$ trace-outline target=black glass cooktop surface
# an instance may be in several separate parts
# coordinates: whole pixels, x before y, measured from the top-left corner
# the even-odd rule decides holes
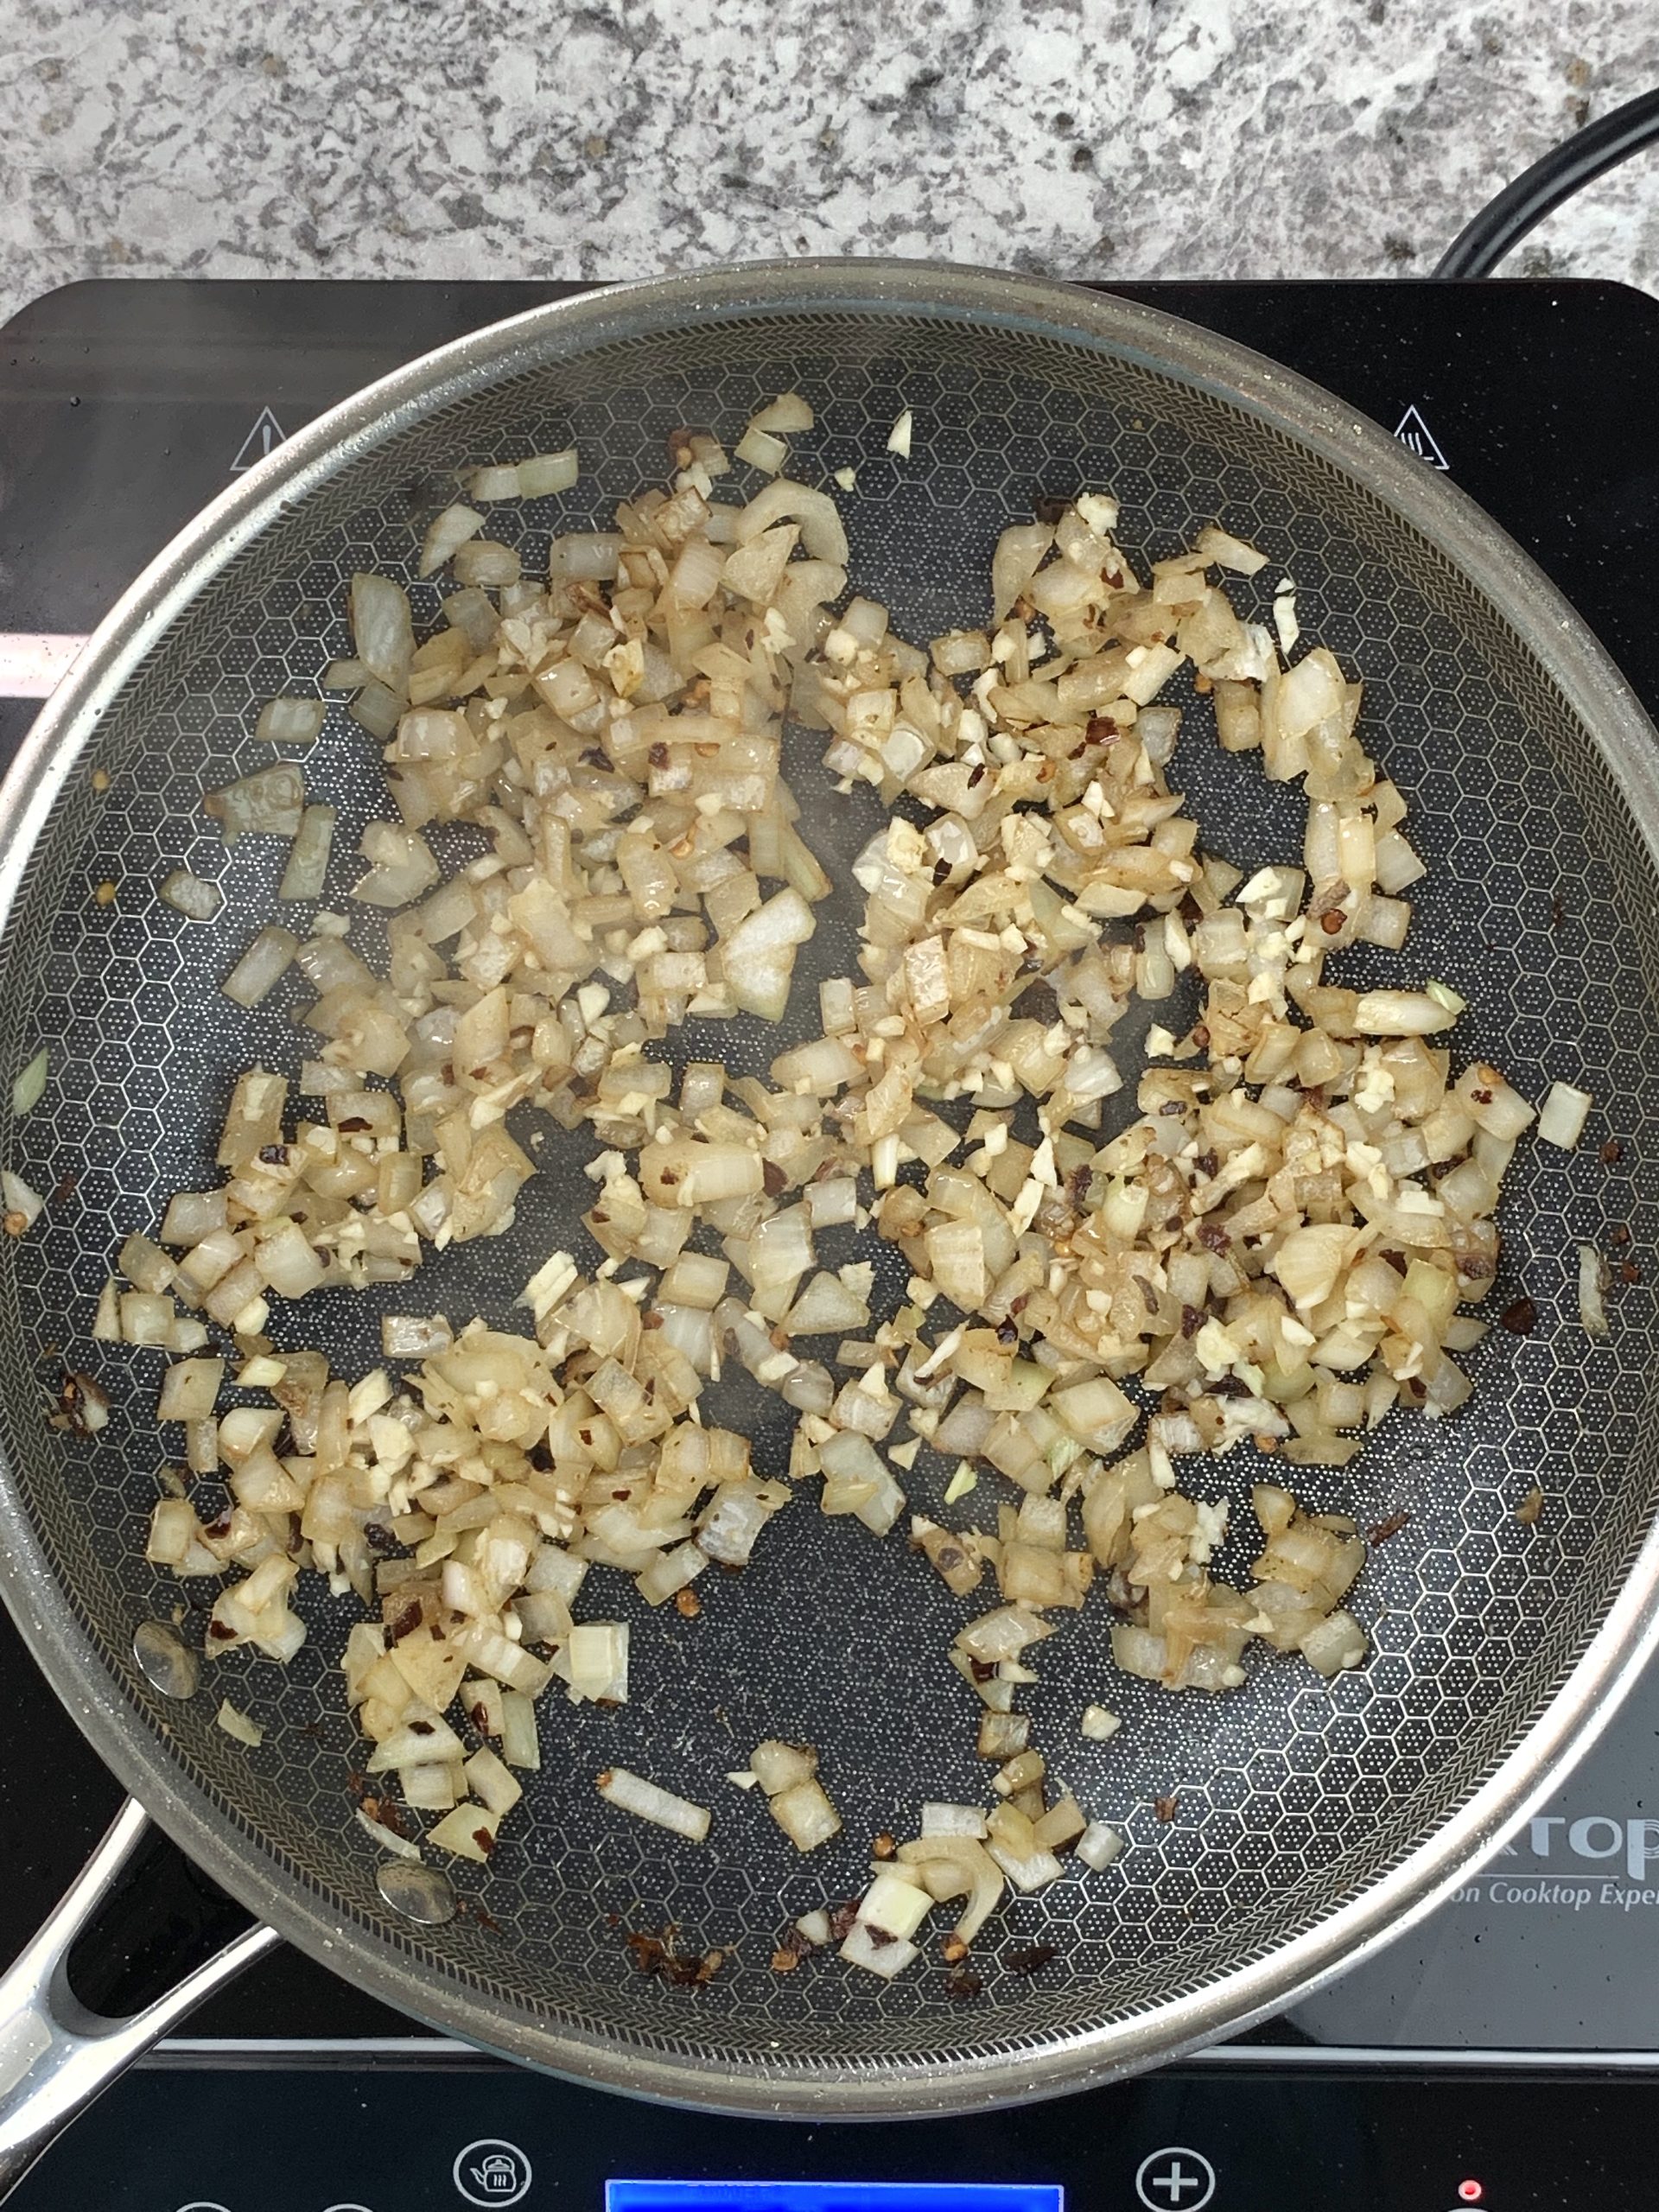
[[[1659,2075],[1659,1678],[1650,1678],[1558,1797],[1424,1927],[1270,2028],[1194,2067],[1032,2113],[933,2128],[785,2131],[662,2114],[474,2063],[453,2073],[446,2048],[296,1955],[277,1952],[201,2012],[161,2063],[125,2082],[26,2183],[20,2203],[248,2208],[601,2202],[603,2183],[635,2174],[745,2179],[938,2180],[1018,2183],[1020,2212],[1055,2202],[1172,2208],[1419,2207],[1651,2204],[1656,2190],[1624,2145],[1652,2133],[1659,2097],[1639,2071],[1647,2053]],[[10,757],[58,664],[148,558],[238,471],[338,398],[438,343],[579,287],[528,284],[93,282],[50,295],[0,332],[0,752]],[[1659,589],[1659,302],[1614,284],[1176,283],[1120,289],[1240,340],[1323,383],[1458,481],[1536,557],[1584,613],[1658,716],[1653,610]],[[118,1793],[0,1621],[0,1951],[10,1956],[43,1916],[115,1809]],[[92,1982],[130,1997],[205,1910],[187,1877],[175,1873],[145,1919],[86,1967]],[[693,2203],[820,2212],[788,2196],[732,2193],[617,2196],[611,2212],[687,2212]],[[233,2053],[319,2067],[258,2081],[226,2068]],[[857,2202],[909,2212],[930,2207],[865,2193]],[[1538,2068],[1578,2069],[1554,2088]]]

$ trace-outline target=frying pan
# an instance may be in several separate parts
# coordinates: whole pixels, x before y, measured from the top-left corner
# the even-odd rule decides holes
[[[623,2091],[752,2114],[903,2118],[1053,2094],[1168,2058],[1281,2007],[1427,1911],[1587,1743],[1654,1643],[1658,1398],[1649,1290],[1627,1288],[1605,1343],[1582,1335],[1573,1295],[1578,1242],[1652,1227],[1659,1127],[1659,799],[1652,732],[1606,656],[1523,555],[1457,490],[1332,398],[1256,356],[1147,308],[1014,277],[896,264],[819,262],[732,270],[623,288],[529,313],[395,374],[294,436],[179,537],[118,605],[40,721],[8,785],[0,845],[0,1069],[51,1049],[47,1099],[0,1136],[0,1157],[54,1200],[0,1259],[0,1587],[36,1658],[136,1802],[7,1986],[0,2029],[0,2139],[13,2175],[99,2082],[276,1935],[435,2027],[519,2060]],[[1039,495],[1109,486],[1133,554],[1155,558],[1217,518],[1274,557],[1243,602],[1294,575],[1302,628],[1364,676],[1367,743],[1411,798],[1411,833],[1430,862],[1404,967],[1351,953],[1345,980],[1447,978],[1469,999],[1458,1049],[1494,1058],[1534,1099],[1558,1076],[1592,1088],[1624,1153],[1522,1151],[1505,1198],[1501,1303],[1524,1289],[1541,1313],[1532,1337],[1495,1332],[1472,1356],[1473,1402],[1442,1425],[1395,1415],[1350,1469],[1306,1474],[1314,1506],[1409,1522],[1373,1554],[1355,1598],[1376,1655],[1332,1684],[1269,1654],[1236,1695],[1173,1697],[1111,1673],[1103,1606],[1085,1609],[1046,1648],[1036,1733],[1082,1802],[1128,1838],[1118,1866],[1011,1903],[984,1951],[982,1995],[952,2006],[931,1964],[886,1986],[824,1957],[772,1974],[775,1938],[794,1915],[861,1887],[874,1832],[906,1827],[922,1798],[983,1800],[969,1700],[943,1657],[963,1607],[904,1550],[800,1504],[773,1523],[750,1571],[709,1591],[700,1620],[645,1610],[620,1577],[602,1605],[632,1622],[634,1700],[620,1712],[543,1703],[543,1768],[488,1868],[456,1871],[457,1911],[437,1922],[394,1909],[346,1790],[357,1744],[337,1670],[352,1608],[308,1592],[308,1643],[286,1669],[242,1652],[178,1671],[205,1611],[142,1558],[157,1462],[155,1354],[86,1344],[92,1307],[123,1235],[154,1226],[168,1192],[213,1181],[213,1137],[234,1072],[300,1058],[287,988],[245,1014],[214,988],[273,901],[281,855],[256,841],[224,855],[200,813],[201,793],[259,764],[253,711],[346,649],[343,583],[360,567],[410,577],[421,527],[461,465],[577,443],[582,482],[523,514],[524,537],[606,524],[615,500],[665,474],[668,430],[704,422],[728,433],[788,386],[819,410],[793,464],[818,480],[849,464],[853,579],[913,639],[982,619],[992,540]],[[155,2010],[111,2028],[74,2006],[60,1960],[148,1814],[263,1923]],[[508,1236],[450,1251],[421,1279],[415,1304],[511,1325],[515,1291],[549,1251],[580,1236],[579,1152],[552,1141]],[[1196,700],[1172,771],[1215,850],[1243,861],[1299,855],[1300,807],[1250,761],[1219,753]],[[768,1733],[814,1742],[849,1820],[844,1837],[806,1862],[724,1777]],[[305,774],[340,810],[338,905],[362,823],[385,804],[374,748],[335,704]],[[615,1760],[718,1809],[715,1840],[700,1850],[629,1821],[597,1799],[594,1774]],[[379,1314],[409,1290],[334,1294],[277,1323],[351,1375],[378,1363]],[[813,841],[842,884],[878,802],[836,798],[804,736],[785,758]],[[724,1963],[696,1993],[633,1971],[624,1936],[671,1926]],[[746,1022],[694,1028],[669,1048],[757,1071],[798,1034]],[[62,1361],[97,1371],[114,1414],[91,1441],[42,1421]],[[852,954],[857,906],[837,897],[796,981],[797,1024]],[[151,893],[179,865],[223,881],[218,921],[188,926]],[[788,1450],[779,1407],[736,1402],[763,1471]],[[1230,1459],[1183,1470],[1198,1492],[1247,1505],[1249,1468]],[[1077,1738],[1077,1713],[1103,1698],[1124,1717],[1109,1745]],[[264,1725],[252,1750],[214,1726],[222,1695]],[[944,1469],[919,1462],[912,1501],[935,1510]],[[907,461],[884,450],[904,409],[916,423]],[[1058,1955],[1035,1975],[1008,1957],[1039,1942]],[[1547,1501],[1536,1526],[1514,1512],[1535,1484]],[[1250,1547],[1241,1532],[1220,1571],[1242,1577]]]

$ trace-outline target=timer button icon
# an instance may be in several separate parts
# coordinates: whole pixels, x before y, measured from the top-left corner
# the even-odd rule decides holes
[[[529,2190],[533,2177],[530,2159],[516,2145],[497,2139],[483,2139],[468,2145],[456,2156],[451,2173],[456,2190],[470,2204],[481,2208],[508,2207],[518,2203]]]
[[[1215,2171],[1208,2160],[1198,2152],[1185,2147],[1170,2146],[1154,2152],[1142,2161],[1135,2174],[1135,2191],[1141,2203],[1151,2212],[1199,2212],[1212,2201],[1216,2184]]]

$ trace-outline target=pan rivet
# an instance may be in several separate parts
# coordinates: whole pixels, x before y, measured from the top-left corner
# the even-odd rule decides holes
[[[158,1692],[169,1698],[185,1700],[193,1696],[199,1684],[200,1656],[185,1643],[172,1625],[155,1621],[142,1622],[135,1632],[132,1643],[133,1655],[146,1680]]]
[[[448,1878],[435,1867],[389,1858],[378,1869],[377,1884],[381,1897],[389,1906],[409,1919],[423,1925],[442,1925],[454,1919],[457,1908],[456,1896]]]

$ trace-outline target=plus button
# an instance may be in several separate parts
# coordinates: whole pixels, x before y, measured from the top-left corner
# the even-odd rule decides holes
[[[1214,2196],[1216,2172],[1206,2158],[1187,2148],[1171,2146],[1151,2153],[1141,2164],[1135,2176],[1136,2194],[1148,2212],[1202,2212]]]

